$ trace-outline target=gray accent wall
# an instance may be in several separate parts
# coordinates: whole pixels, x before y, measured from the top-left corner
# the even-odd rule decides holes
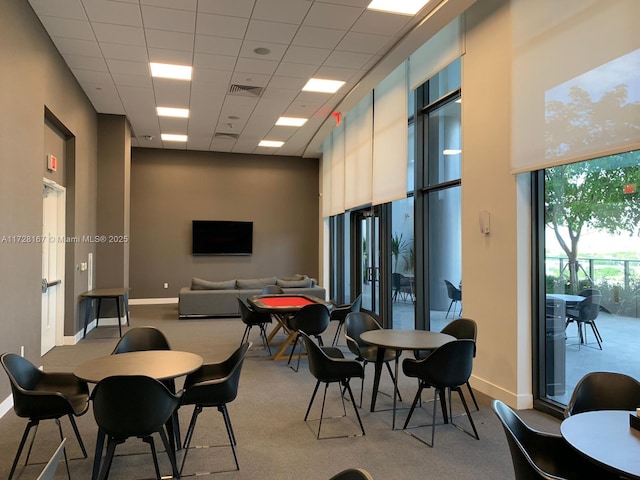
[[[47,148],[55,144],[56,149],[64,148],[65,163],[58,172],[63,178],[53,178],[67,189],[66,235],[95,234],[96,225],[97,149],[97,119],[95,111],[52,43],[27,2],[23,0],[3,0],[0,17],[0,67],[4,73],[0,78],[0,182],[0,239],[6,239],[0,246],[0,352],[19,352],[23,345],[26,358],[40,365],[41,279],[41,244],[5,241],[12,238],[31,238],[42,234],[42,194]],[[65,335],[72,335],[79,330],[79,294],[86,290],[86,272],[76,271],[74,267],[65,269]],[[93,246],[79,243],[66,246],[67,264],[74,266],[87,258],[87,254],[95,250]],[[45,122],[45,115],[63,125],[64,141],[54,138]],[[5,375],[0,380],[0,400],[10,395],[10,388]]]
[[[134,148],[132,152],[131,181],[131,203],[130,276],[131,298],[148,298],[177,297],[180,287],[189,286],[193,276],[215,281],[231,279],[273,276],[290,276],[300,272],[317,278],[319,262],[319,160],[305,158],[175,150],[161,150]],[[249,256],[191,256],[191,226],[192,220],[225,220],[250,221],[254,222],[253,254]],[[163,288],[165,281],[170,288]]]

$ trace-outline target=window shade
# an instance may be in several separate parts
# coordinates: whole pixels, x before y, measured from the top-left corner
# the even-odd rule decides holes
[[[612,0],[608,1],[582,0],[542,0],[536,1],[512,0],[512,32],[513,54],[512,86],[512,173],[519,173],[640,148],[640,116],[631,112],[640,106],[640,91],[638,80],[640,68],[640,37],[637,24],[640,17],[640,3],[636,0]]]
[[[344,126],[340,125],[335,128],[332,133],[331,177],[331,191],[330,195],[331,199],[329,215],[332,216],[345,212],[345,172],[344,168],[345,164],[345,145]]]
[[[344,209],[350,209],[370,204],[372,200],[372,154],[373,132],[372,92],[370,92],[344,118],[345,138],[344,177]]]
[[[407,78],[407,63],[403,62],[374,89],[373,142],[372,191],[372,203],[375,205],[406,198],[407,188],[408,136],[408,101]]]

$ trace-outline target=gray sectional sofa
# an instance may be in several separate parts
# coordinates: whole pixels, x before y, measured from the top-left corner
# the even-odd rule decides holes
[[[179,319],[201,317],[226,316],[240,316],[237,297],[241,297],[244,301],[248,297],[261,294],[264,287],[268,285],[280,285],[286,293],[312,295],[323,299],[327,296],[325,289],[317,284],[316,280],[305,275],[296,275],[288,278],[269,277],[249,279],[234,279],[225,281],[213,282],[194,277],[190,287],[183,287],[179,293]]]

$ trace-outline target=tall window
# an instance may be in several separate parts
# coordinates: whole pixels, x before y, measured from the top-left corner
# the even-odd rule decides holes
[[[545,212],[538,225],[545,233],[540,238],[543,265],[540,269],[542,297],[544,304],[540,314],[539,345],[540,397],[565,406],[579,379],[588,372],[601,370],[622,372],[637,377],[640,366],[636,340],[640,335],[640,193],[640,151],[635,151],[593,160],[548,168],[538,178],[544,178],[543,198],[537,203]]]
[[[460,292],[462,286],[461,269],[461,166],[462,157],[461,142],[461,89],[460,58],[434,76],[418,90],[418,130],[421,135],[419,147],[422,157],[419,163],[416,179],[418,183],[416,203],[418,207],[418,223],[421,227],[418,243],[420,250],[417,258],[423,260],[419,266],[416,285],[419,290],[419,307],[429,314],[417,317],[423,319],[423,324],[417,324],[418,328],[438,330],[462,313],[462,303],[455,293],[455,302],[447,282]]]

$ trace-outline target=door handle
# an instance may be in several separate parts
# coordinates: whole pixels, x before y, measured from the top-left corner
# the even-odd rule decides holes
[[[61,284],[62,282],[60,279],[49,282],[46,278],[42,278],[42,293],[46,293],[49,287],[52,287]]]

